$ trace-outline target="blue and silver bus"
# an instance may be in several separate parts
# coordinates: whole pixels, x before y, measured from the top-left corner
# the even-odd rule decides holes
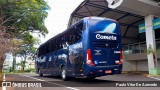
[[[122,54],[121,33],[120,27],[117,21],[111,19],[99,17],[86,17],[81,20],[68,28],[68,29],[61,33],[55,36],[44,43],[37,49],[36,58],[36,73],[40,75],[38,76],[43,76],[43,74],[50,74],[54,75],[61,76],[63,80],[67,80],[70,77],[85,77],[91,79],[101,76],[117,74],[120,74],[122,70],[122,63],[123,59]]]

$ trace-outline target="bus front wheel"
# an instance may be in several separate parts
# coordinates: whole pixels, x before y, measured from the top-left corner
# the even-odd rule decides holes
[[[68,80],[67,71],[64,65],[62,68],[61,76],[64,81],[67,81]]]

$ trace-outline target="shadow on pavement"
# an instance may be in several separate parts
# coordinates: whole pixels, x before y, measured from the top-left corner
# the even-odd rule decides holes
[[[106,80],[98,79],[94,79],[80,78],[71,78],[67,81],[63,81],[60,76],[55,76],[45,75],[44,78],[49,79],[50,79],[48,82],[60,84],[65,86],[74,87],[112,87],[116,85],[117,81]],[[59,81],[51,81],[55,79],[56,79]],[[37,77],[39,76],[35,76],[33,77]]]

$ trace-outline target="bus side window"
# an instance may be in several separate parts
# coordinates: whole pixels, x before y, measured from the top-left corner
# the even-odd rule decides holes
[[[63,37],[62,44],[63,48],[67,47],[68,46],[67,43],[66,37]]]
[[[77,37],[77,40],[80,40],[82,37],[82,30],[79,29],[77,32],[77,36],[76,34]]]
[[[60,44],[60,49],[64,48],[63,47],[63,44],[61,42]]]
[[[75,34],[76,38],[75,36],[75,42],[76,42],[82,38],[82,28],[81,27],[77,27],[76,29],[75,27]]]
[[[59,47],[60,45],[59,49],[62,49],[63,47],[64,38],[62,36],[61,39],[59,42]]]
[[[82,30],[86,30],[86,21],[85,23],[84,21]]]
[[[66,43],[65,41],[66,46],[69,46],[70,45],[69,40],[69,36],[66,37]]]
[[[74,36],[71,34],[69,38],[69,45],[72,45],[74,40]]]
[[[73,35],[72,42],[73,45],[76,41],[76,35]]]

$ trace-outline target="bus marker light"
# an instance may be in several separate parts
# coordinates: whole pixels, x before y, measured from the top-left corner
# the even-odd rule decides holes
[[[110,70],[106,70],[105,73],[108,74],[112,73],[112,71]]]

